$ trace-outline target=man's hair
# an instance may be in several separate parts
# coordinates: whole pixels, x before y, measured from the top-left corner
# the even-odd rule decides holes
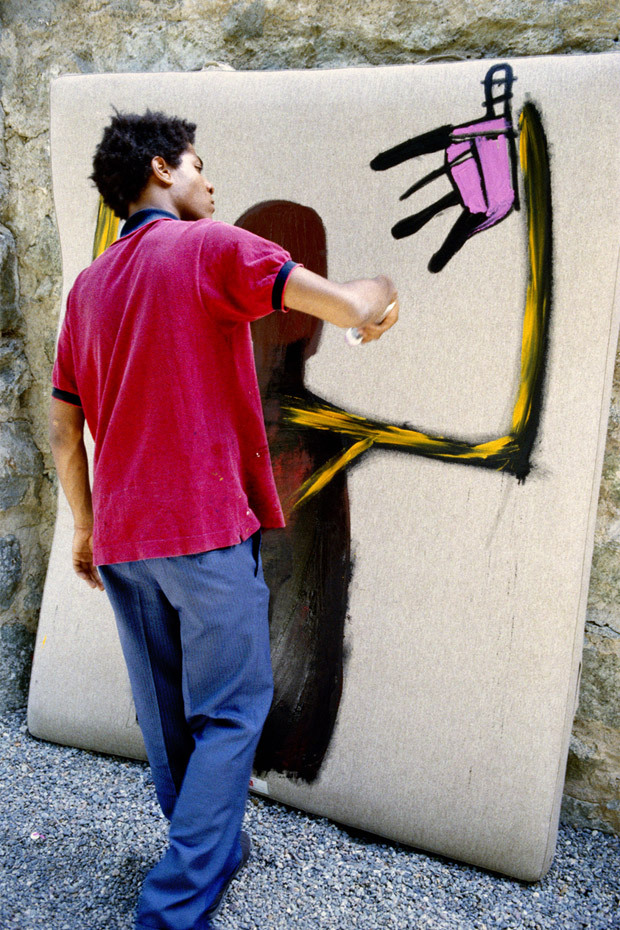
[[[160,112],[147,111],[141,115],[133,113],[120,113],[116,109],[109,126],[104,130],[102,139],[97,147],[93,161],[93,172],[90,177],[95,183],[105,203],[122,219],[127,219],[129,203],[136,201],[148,182],[152,172],[151,161],[153,157],[160,156],[173,167],[178,167],[182,155],[194,141],[196,125],[177,117],[170,117]]]

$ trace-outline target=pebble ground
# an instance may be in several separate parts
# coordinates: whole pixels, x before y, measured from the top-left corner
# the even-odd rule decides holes
[[[310,816],[263,799],[250,798],[245,825],[253,840],[253,856],[247,869],[233,885],[213,930],[496,930],[620,930],[620,837],[562,826],[553,867],[541,883],[526,884],[352,831],[318,817]],[[29,736],[23,710],[0,717],[0,930],[132,930],[132,915],[143,876],[162,854],[166,845],[167,824],[159,810],[147,765],[43,742]]]

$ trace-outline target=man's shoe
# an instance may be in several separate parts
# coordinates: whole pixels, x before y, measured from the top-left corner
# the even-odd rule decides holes
[[[206,917],[210,920],[217,916],[223,904],[223,901],[231,883],[238,875],[245,866],[250,856],[251,844],[250,837],[245,831],[241,831],[240,836],[240,843],[242,855],[239,863],[224,883],[213,903],[206,913]]]

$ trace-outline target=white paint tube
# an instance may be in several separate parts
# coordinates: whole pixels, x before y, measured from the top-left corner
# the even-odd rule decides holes
[[[349,327],[345,333],[345,340],[349,346],[353,347],[361,345],[363,337],[360,331],[354,327]],[[396,301],[392,301],[386,308],[382,317],[376,322],[380,324],[386,317],[395,305]]]

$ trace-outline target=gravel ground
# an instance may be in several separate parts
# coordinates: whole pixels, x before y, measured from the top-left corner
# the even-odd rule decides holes
[[[561,828],[555,862],[543,882],[529,885],[345,829],[326,820],[294,811],[274,802],[250,798],[245,826],[253,837],[253,856],[247,869],[232,887],[213,930],[390,930],[397,927],[412,930],[564,930],[620,928],[620,837],[566,827]],[[41,742],[28,735],[23,711],[0,717],[1,852],[0,863],[0,930],[131,930],[133,910],[143,876],[165,850],[167,824],[159,810],[147,765]]]

